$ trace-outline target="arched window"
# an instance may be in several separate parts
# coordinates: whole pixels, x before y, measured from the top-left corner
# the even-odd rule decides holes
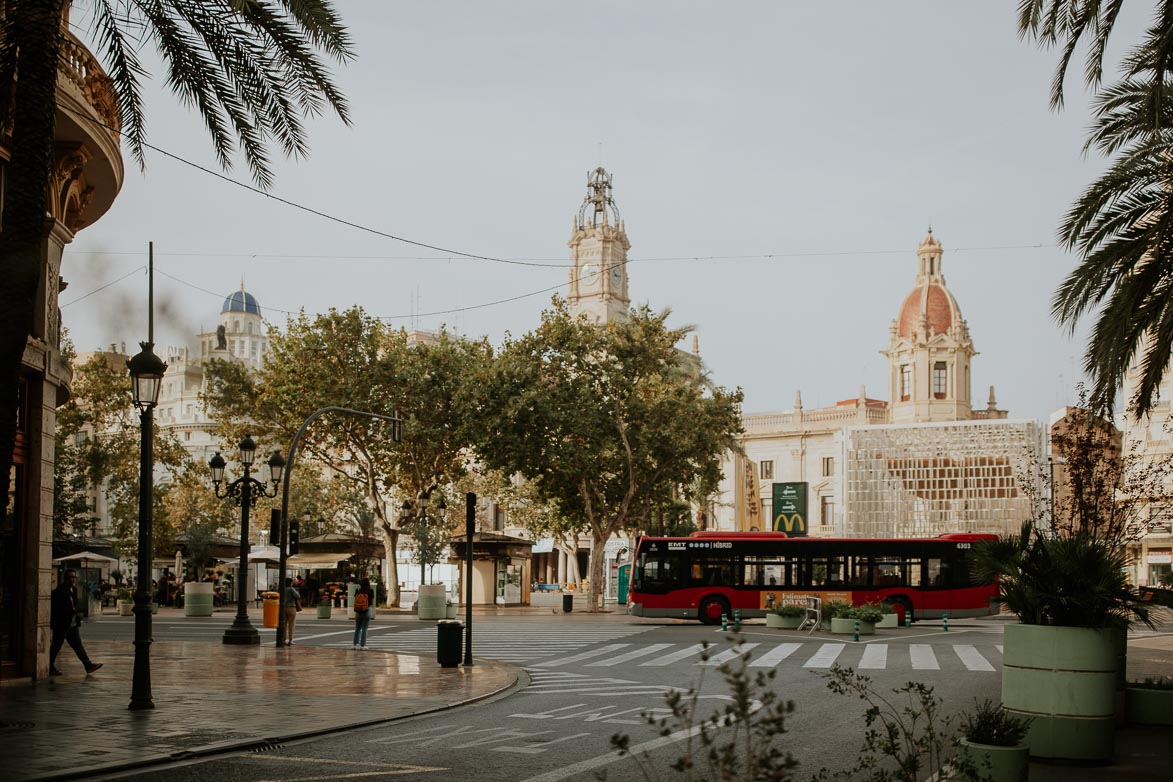
[[[945,399],[947,395],[947,363],[943,361],[934,362],[933,371],[933,396],[937,399]]]
[[[900,366],[900,398],[903,402],[909,400],[911,395],[911,365],[905,364]]]

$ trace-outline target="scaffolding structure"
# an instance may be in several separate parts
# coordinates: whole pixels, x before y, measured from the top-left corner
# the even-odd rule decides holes
[[[1000,419],[919,424],[852,427],[844,430],[840,495],[845,502],[836,533],[847,537],[932,537],[952,532],[1002,534],[1016,531],[1031,517],[1032,499],[1041,496],[1040,470],[1042,449],[1041,430],[1035,421]]]

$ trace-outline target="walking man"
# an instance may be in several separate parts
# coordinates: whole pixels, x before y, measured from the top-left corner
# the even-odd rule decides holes
[[[51,616],[50,675],[61,675],[61,671],[56,667],[55,661],[64,643],[68,642],[82,663],[87,674],[97,671],[104,664],[91,661],[86,652],[80,636],[80,623],[81,615],[78,609],[78,597],[76,587],[77,573],[71,569],[65,571],[63,581],[51,594]]]

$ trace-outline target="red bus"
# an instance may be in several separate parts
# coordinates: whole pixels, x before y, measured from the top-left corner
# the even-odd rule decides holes
[[[991,615],[998,612],[995,584],[971,584],[968,559],[974,543],[995,536],[975,534],[949,534],[927,539],[873,539],[789,537],[779,532],[698,532],[686,538],[641,537],[637,543],[628,612],[635,616],[695,619],[712,625],[737,608],[743,618],[761,617],[775,604],[798,603],[807,595],[859,605],[874,601],[902,607],[909,620]]]

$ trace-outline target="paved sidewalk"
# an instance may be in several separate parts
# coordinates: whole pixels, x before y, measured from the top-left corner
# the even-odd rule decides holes
[[[150,649],[154,710],[129,712],[134,647],[126,641],[86,641],[87,652],[105,667],[87,677],[70,649],[64,649],[58,662],[65,675],[36,683],[18,682],[0,689],[0,777],[9,782],[73,778],[217,752],[245,748],[450,708],[504,691],[518,682],[519,670],[507,664],[478,659],[472,668],[440,668],[433,655],[427,657],[373,650],[365,652],[296,645],[279,650],[272,645],[230,647],[219,643],[155,642]]]

